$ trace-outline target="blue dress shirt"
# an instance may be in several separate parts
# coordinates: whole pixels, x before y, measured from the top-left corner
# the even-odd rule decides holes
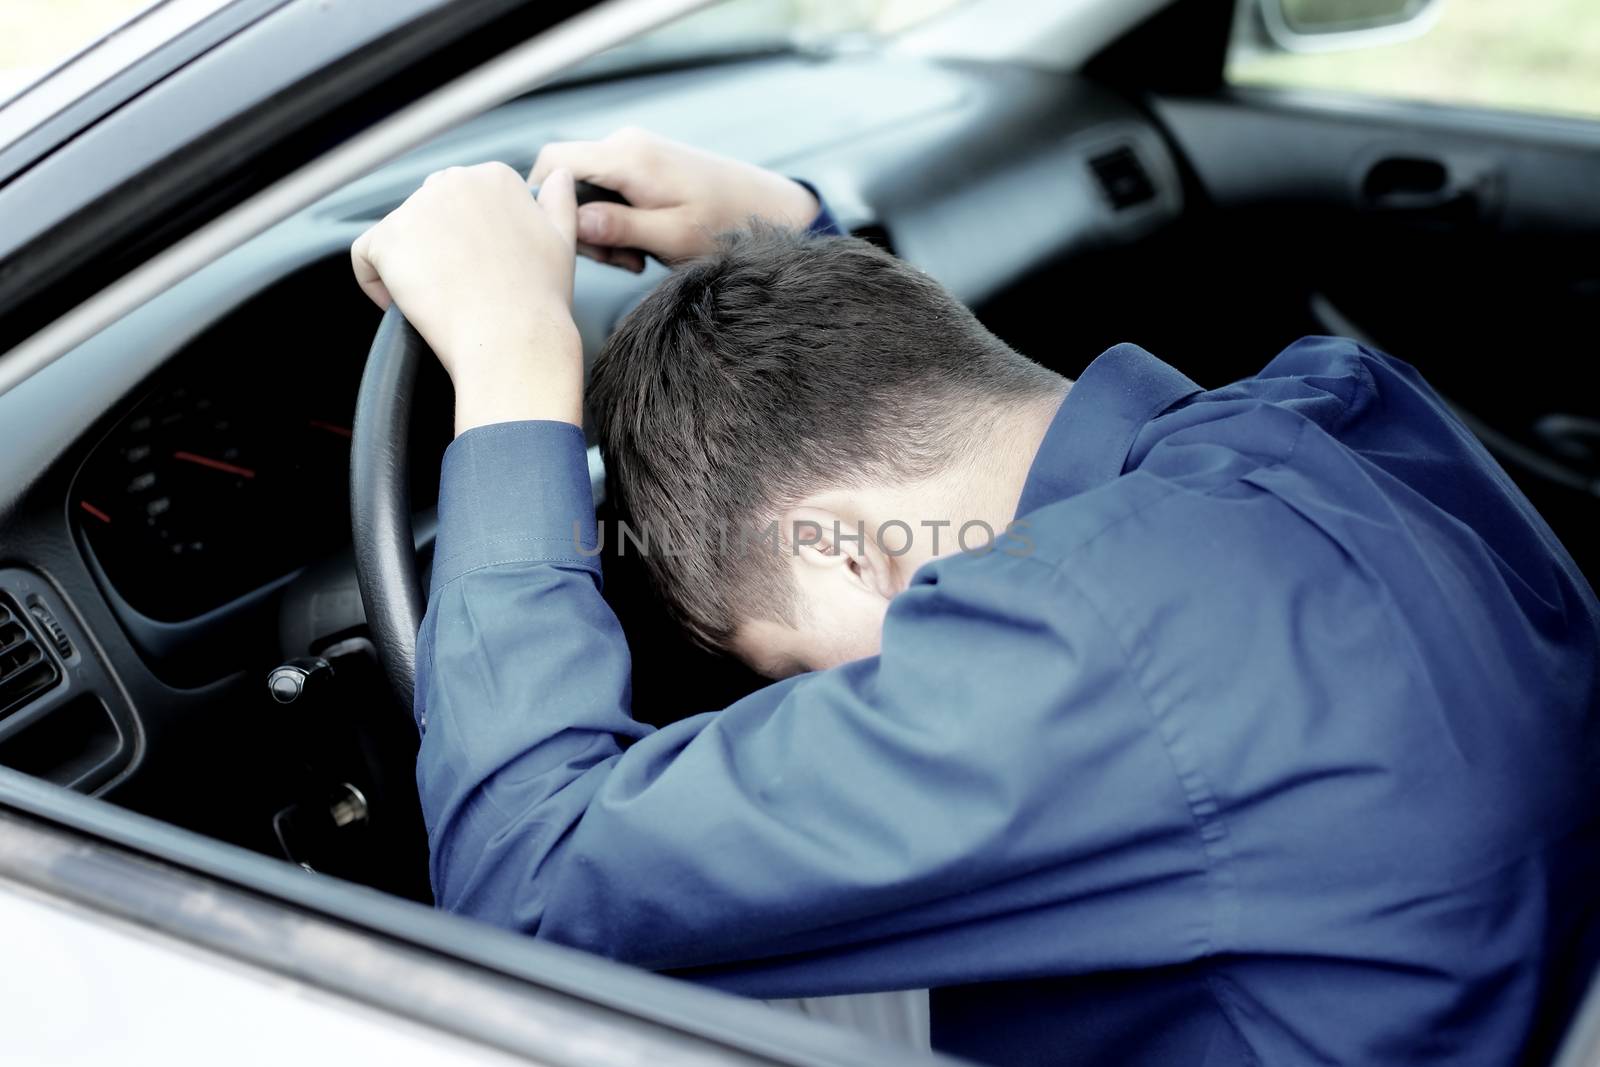
[[[1290,346],[1256,377],[1210,392],[1131,344],[1103,353],[1073,387],[1037,453],[1019,507],[1020,529],[992,552],[955,554],[924,566],[887,612],[880,656],[773,684],[726,708],[653,731],[629,717],[629,651],[602,594],[582,432],[563,423],[519,422],[468,431],[446,453],[431,600],[419,641],[417,703],[427,722],[417,768],[439,905],[505,927],[754,996],[787,997],[931,987],[935,1047],[997,1064],[1508,1064],[1554,1035],[1597,958],[1594,887],[1600,884],[1596,712],[1600,606],[1566,551],[1511,481],[1409,366],[1344,340],[1312,337]]]

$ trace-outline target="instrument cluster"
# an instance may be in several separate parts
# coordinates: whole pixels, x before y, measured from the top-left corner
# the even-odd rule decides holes
[[[348,480],[356,390],[378,316],[353,285],[346,262],[318,264],[275,286],[202,335],[162,371],[152,389],[128,411],[93,451],[74,484],[70,506],[89,551],[119,594],[139,613],[159,621],[191,620],[350,543]],[[423,508],[436,499],[439,460],[450,433],[449,381],[435,365],[426,369],[413,422],[413,505]]]

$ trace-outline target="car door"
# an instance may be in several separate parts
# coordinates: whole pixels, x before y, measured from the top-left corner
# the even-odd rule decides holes
[[[332,879],[307,877],[294,869],[47,786],[0,766],[0,938],[6,946],[6,972],[0,979],[0,1061],[10,1064],[160,1063],[177,1065],[224,1063],[540,1064],[546,1067],[621,1067],[642,1064],[837,1066],[954,1062],[879,1043],[763,1006],[500,931]]]
[[[1464,0],[1330,5],[1323,0],[1186,0],[1101,60],[1101,74],[1141,91],[1186,161],[1207,215],[1201,242],[1234,291],[1231,319],[1212,320],[1212,329],[1239,335],[1239,320],[1267,314],[1266,305],[1286,299],[1302,302],[1307,327],[1362,338],[1418,366],[1516,479],[1592,578],[1600,572],[1600,401],[1588,385],[1600,348],[1600,50],[1600,8],[1583,0]],[[1386,8],[1408,23],[1372,32],[1284,33],[1283,21]]]

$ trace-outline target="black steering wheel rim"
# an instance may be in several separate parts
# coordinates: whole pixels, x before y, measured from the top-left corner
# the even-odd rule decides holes
[[[416,378],[423,360],[431,356],[427,344],[394,305],[389,306],[373,339],[359,389],[352,436],[350,490],[353,544],[358,583],[371,638],[395,696],[409,712],[414,705],[416,640],[427,602],[418,572],[409,491],[409,437]]]

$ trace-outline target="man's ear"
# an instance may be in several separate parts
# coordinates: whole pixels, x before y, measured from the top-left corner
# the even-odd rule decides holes
[[[786,550],[804,565],[825,570],[835,570],[844,578],[868,591],[888,599],[896,593],[887,560],[868,536],[863,521],[847,519],[826,509],[802,506],[791,509],[782,519],[782,532]]]

